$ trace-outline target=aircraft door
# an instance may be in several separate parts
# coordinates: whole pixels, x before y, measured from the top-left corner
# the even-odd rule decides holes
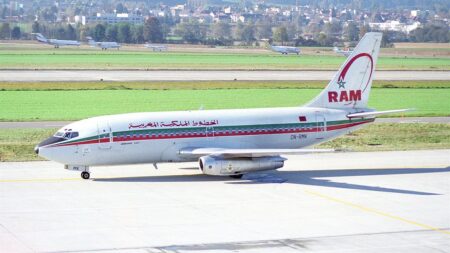
[[[110,149],[111,147],[112,139],[111,128],[108,122],[106,121],[99,121],[97,122],[98,130],[98,138],[99,148],[102,149]]]
[[[315,112],[316,128],[316,139],[324,139],[326,131],[326,119],[323,113],[319,112]]]

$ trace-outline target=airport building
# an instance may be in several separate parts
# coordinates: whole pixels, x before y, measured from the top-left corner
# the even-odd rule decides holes
[[[98,13],[94,16],[75,16],[75,21],[76,23],[80,23],[84,25],[90,23],[103,23],[114,24],[124,22],[124,23],[139,24],[143,24],[144,22],[144,17],[140,15],[125,13]]]

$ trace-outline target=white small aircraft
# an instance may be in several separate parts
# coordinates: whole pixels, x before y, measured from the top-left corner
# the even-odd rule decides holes
[[[290,53],[294,53],[298,55],[300,54],[300,49],[296,47],[284,46],[275,46],[271,45],[271,49],[276,52],[278,52],[282,54],[286,54],[286,55]]]
[[[117,48],[119,50],[121,46],[119,43],[115,42],[97,42],[91,37],[86,37],[88,40],[89,45],[91,45],[93,47],[98,47],[102,49],[102,50],[106,50],[110,48]]]
[[[346,50],[339,49],[338,47],[334,47],[333,50],[336,54],[340,54],[347,57],[351,55],[353,52],[353,51],[348,49]]]
[[[303,107],[250,109],[182,111],[174,112],[147,112],[95,117],[72,123],[58,130],[55,135],[36,145],[35,152],[45,158],[64,164],[67,170],[81,171],[82,178],[89,179],[89,166],[152,163],[156,167],[156,163],[198,161],[198,167],[206,175],[241,177],[244,173],[266,170],[273,170],[283,167],[285,159],[280,155],[287,154],[302,154],[316,152],[329,152],[333,150],[302,149],[337,137],[355,130],[375,120],[374,116],[407,110],[376,111],[367,107],[374,71],[378,56],[382,33],[367,33],[325,89],[315,98]]]
[[[80,42],[72,40],[64,40],[52,39],[48,39],[40,33],[36,33],[34,34],[36,37],[37,41],[48,44],[52,45],[56,48],[58,48],[61,46],[80,46]]]
[[[154,51],[163,52],[161,51],[166,51],[168,50],[167,46],[163,45],[151,44],[145,44],[145,47],[153,50]]]

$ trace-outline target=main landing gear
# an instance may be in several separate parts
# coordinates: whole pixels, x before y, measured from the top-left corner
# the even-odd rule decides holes
[[[90,173],[86,171],[82,171],[84,172],[81,172],[81,177],[86,180],[90,178]]]
[[[241,179],[243,176],[243,174],[238,174],[234,175],[230,175],[229,177],[230,177],[234,179]]]

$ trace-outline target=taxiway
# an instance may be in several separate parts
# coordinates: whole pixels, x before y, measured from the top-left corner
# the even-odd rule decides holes
[[[274,81],[291,80],[295,81],[322,80],[330,80],[337,71],[278,71],[274,70],[252,71],[238,71],[210,70],[202,71],[197,70],[193,71],[185,70],[153,70],[149,71],[137,70],[114,70],[108,71],[92,70],[0,70],[0,82],[29,82],[52,81],[66,82],[77,81],[212,81],[233,80],[250,81],[254,80],[258,81]],[[450,71],[376,71],[374,80],[450,80]]]
[[[78,173],[64,170],[61,165],[51,162],[0,163],[0,252],[227,252],[298,252],[302,251],[355,252],[447,252],[450,248],[450,150],[314,154],[299,156],[290,156],[283,170],[248,174],[241,180],[205,176],[199,173],[194,164],[161,164],[156,171],[149,165],[140,165],[92,168],[92,180],[81,180]]]

